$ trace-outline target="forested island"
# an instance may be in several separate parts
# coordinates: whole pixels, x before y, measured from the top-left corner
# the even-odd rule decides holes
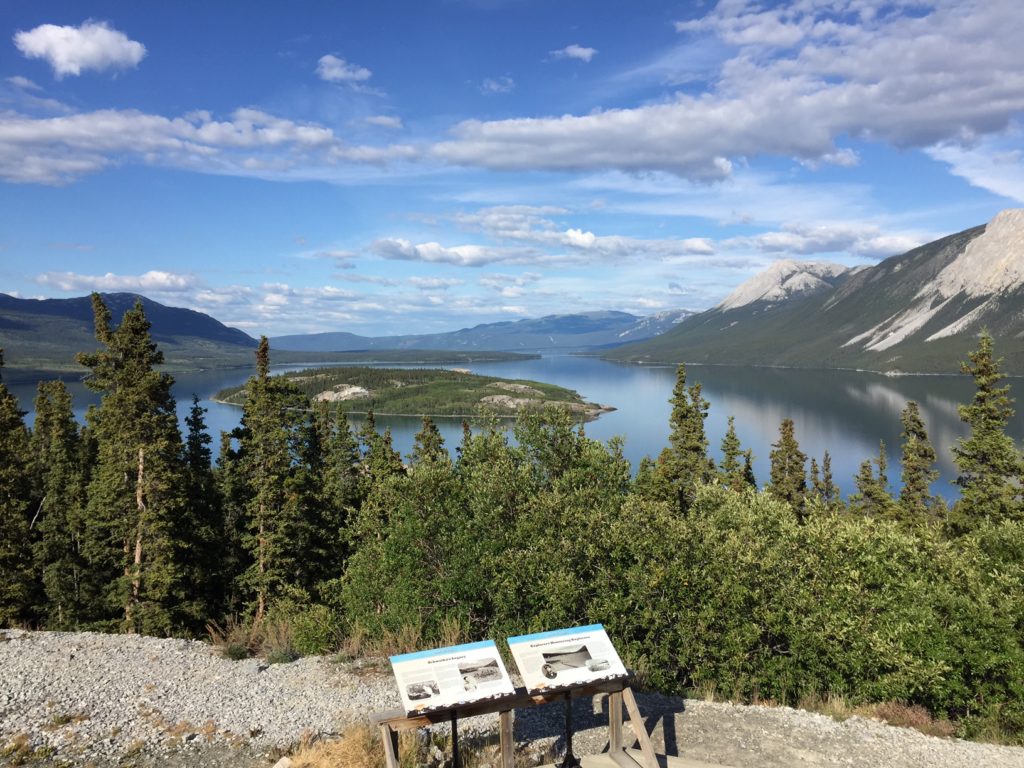
[[[431,418],[425,418],[411,455],[402,458],[369,416],[355,433],[338,403],[310,400],[288,376],[271,376],[268,344],[262,340],[237,429],[220,435],[221,453],[214,465],[202,407],[194,401],[184,437],[179,431],[170,384],[140,302],[115,326],[100,296],[93,296],[98,349],[78,355],[89,386],[103,396],[80,427],[62,381],[40,383],[34,428],[28,430],[13,395],[0,382],[0,626],[213,637],[233,658],[260,653],[273,663],[344,648],[389,652],[601,622],[644,685],[660,691],[792,704],[835,699],[851,705],[888,701],[925,709],[963,737],[1024,743],[1024,461],[1005,429],[1013,410],[991,339],[984,334],[964,365],[977,390],[959,412],[970,433],[954,447],[962,496],[952,507],[931,491],[936,455],[915,402],[904,408],[899,492],[893,490],[884,453],[864,461],[849,499],[838,497],[828,456],[806,457],[787,418],[772,449],[770,478],[756,478],[732,420],[715,461],[704,429],[709,405],[681,365],[672,397],[669,446],[632,473],[618,440],[596,442],[565,408],[525,409],[509,432],[497,419],[466,425],[456,451],[449,452]]]
[[[321,402],[333,403],[345,413],[389,415],[419,415],[453,417],[477,417],[482,416],[513,417],[525,410],[556,406],[565,408],[579,419],[594,419],[609,407],[584,402],[577,392],[554,385],[530,380],[513,380],[473,374],[465,370],[376,368],[372,367],[332,367],[311,369],[283,374],[280,378],[301,393],[313,404]],[[245,405],[248,391],[246,384],[221,390],[214,397],[216,401],[239,406]]]

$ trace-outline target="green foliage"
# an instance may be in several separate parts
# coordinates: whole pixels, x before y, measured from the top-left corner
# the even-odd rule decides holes
[[[773,444],[770,454],[770,483],[769,488],[776,497],[788,503],[798,510],[802,510],[807,489],[806,484],[806,456],[800,449],[796,439],[793,419],[786,418],[781,422],[778,442]]]
[[[32,495],[32,479],[30,471],[29,436],[15,397],[0,380],[0,627],[28,618],[34,589],[29,522],[29,514]],[[0,348],[0,373],[3,366],[3,352]]]
[[[864,516],[885,517],[899,517],[900,508],[894,501],[890,494],[887,472],[887,456],[884,441],[880,443],[878,456],[873,462],[869,460],[862,463],[855,480],[857,492],[849,498],[849,509]],[[871,466],[877,467],[877,475]]]
[[[901,464],[902,470],[902,487],[899,497],[899,509],[901,518],[912,524],[920,524],[934,517],[939,504],[930,487],[939,474],[934,468],[936,457],[935,451],[931,444],[917,402],[909,401],[901,414],[903,448]]]
[[[684,514],[690,509],[697,484],[710,481],[715,472],[715,465],[708,455],[708,442],[704,427],[708,412],[709,402],[702,397],[702,388],[698,382],[687,387],[685,365],[678,365],[677,378],[670,401],[673,407],[670,417],[669,446],[660,454],[655,478],[656,498],[675,502]]]
[[[953,451],[960,475],[957,481],[961,488],[961,498],[954,507],[950,520],[951,529],[956,533],[969,532],[984,518],[996,521],[1021,518],[1024,512],[1019,494],[1022,463],[1020,453],[1005,430],[1013,411],[1008,386],[998,386],[1005,376],[1000,370],[1001,360],[994,357],[992,336],[983,331],[977,350],[969,354],[969,363],[962,363],[962,371],[973,376],[976,389],[972,404],[959,406],[960,418],[970,426],[971,434],[965,439],[961,439]]]
[[[349,413],[365,413],[369,411],[390,414],[445,416],[473,416],[487,413],[513,418],[525,407],[538,408],[557,403],[570,407],[583,415],[595,407],[583,402],[578,393],[555,385],[527,380],[512,380],[441,369],[399,369],[356,367],[334,367],[287,373],[281,376],[309,399],[333,397],[340,392],[349,393],[336,401],[338,407]],[[234,405],[243,405],[247,396],[247,385],[225,389],[217,393],[216,399]],[[355,388],[365,389],[365,394],[359,394]]]

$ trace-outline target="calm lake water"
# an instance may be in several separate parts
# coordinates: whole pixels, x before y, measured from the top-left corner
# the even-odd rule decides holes
[[[956,475],[949,448],[966,432],[955,407],[973,397],[972,380],[959,376],[888,377],[871,373],[712,366],[688,366],[688,381],[700,381],[710,405],[707,429],[715,457],[729,417],[735,415],[737,431],[744,446],[753,448],[755,473],[761,485],[768,480],[771,444],[776,441],[781,420],[792,417],[802,451],[820,460],[826,448],[831,454],[835,479],[845,495],[854,490],[853,479],[862,460],[877,455],[879,439],[888,445],[890,481],[899,486],[900,411],[911,398],[919,403],[939,459],[940,478],[932,489],[952,499],[957,493],[951,482]],[[656,457],[667,443],[670,395],[675,381],[675,368],[622,365],[596,359],[567,356],[549,356],[533,360],[456,365],[480,374],[545,381],[576,390],[587,400],[617,408],[586,425],[587,436],[605,441],[616,435],[625,437],[625,454],[635,467],[644,456]],[[194,392],[208,410],[207,421],[216,449],[220,430],[231,430],[239,422],[239,409],[209,401],[220,388],[243,383],[253,370],[234,369],[177,375],[175,388],[182,425]],[[421,420],[410,417],[377,417],[378,427],[391,427],[396,449],[409,454]],[[35,390],[34,381],[13,382],[5,378],[24,410],[31,411]],[[69,382],[78,416],[99,399],[78,382]],[[461,440],[461,420],[438,419],[438,424],[450,450]],[[1018,442],[1024,437],[1024,415],[1014,417],[1009,431]],[[1012,393],[1024,397],[1024,380],[1011,378]],[[307,366],[275,367],[275,372],[300,369]]]

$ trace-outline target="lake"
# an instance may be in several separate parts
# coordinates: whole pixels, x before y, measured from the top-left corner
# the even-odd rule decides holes
[[[966,432],[955,407],[973,397],[973,382],[964,376],[919,376],[893,377],[861,372],[710,366],[688,366],[688,381],[700,381],[710,406],[707,430],[715,458],[730,415],[735,416],[737,432],[744,446],[753,449],[755,474],[762,485],[768,480],[771,444],[777,440],[779,422],[792,417],[802,451],[821,460],[824,450],[831,452],[834,477],[845,496],[854,490],[853,478],[863,460],[877,455],[879,439],[888,445],[890,481],[899,486],[900,413],[908,400],[917,400],[938,455],[941,476],[932,489],[950,499],[958,495],[951,481],[957,476],[949,448]],[[675,368],[616,364],[593,358],[553,355],[531,360],[450,365],[482,374],[549,382],[578,391],[585,400],[613,406],[617,409],[586,425],[587,436],[605,441],[616,435],[625,437],[625,454],[635,468],[644,455],[655,457],[667,445],[670,398],[675,379]],[[207,410],[207,423],[217,449],[219,432],[236,427],[241,410],[209,401],[219,389],[243,383],[253,370],[231,369],[177,375],[175,387],[183,429],[192,393],[197,393]],[[421,422],[417,417],[380,417],[376,418],[379,428],[391,427],[396,449],[408,455]],[[31,411],[36,385],[28,381],[10,383],[11,375],[4,378],[26,411]],[[76,413],[81,417],[89,404],[99,400],[79,382],[70,382]],[[450,450],[461,440],[461,420],[436,420]],[[1018,442],[1024,437],[1024,415],[1014,417],[1009,431]],[[1009,379],[1020,395],[1024,390],[1024,379]],[[305,365],[274,367],[275,372],[302,369]]]

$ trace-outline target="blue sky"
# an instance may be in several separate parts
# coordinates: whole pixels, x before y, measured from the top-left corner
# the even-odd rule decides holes
[[[779,257],[866,264],[978,223],[1024,201],[1021,124],[1024,100],[1024,19],[1012,0],[952,1],[801,0],[791,3],[456,0],[356,3],[51,2],[6,0],[0,25],[0,291],[24,297],[69,297],[95,290],[135,290],[166,304],[196,308],[256,335],[341,330],[370,335],[442,331],[502,320],[607,308],[642,314],[710,306]]]

